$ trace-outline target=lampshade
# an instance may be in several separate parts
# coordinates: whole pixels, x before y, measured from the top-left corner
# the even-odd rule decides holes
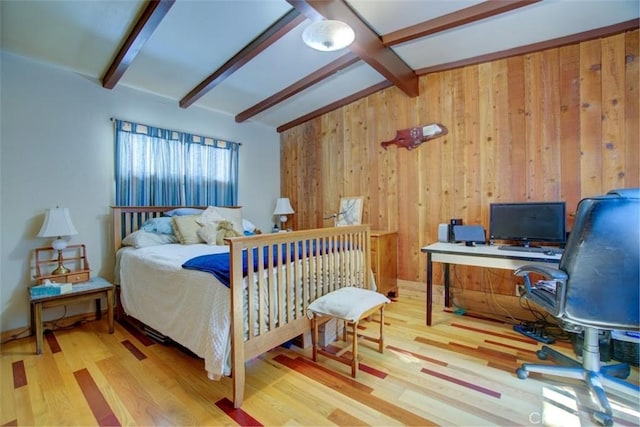
[[[47,237],[59,237],[75,235],[78,233],[73,224],[70,217],[69,210],[66,208],[55,207],[47,210],[45,214],[45,219],[37,236],[42,238]]]
[[[347,24],[343,22],[335,20],[322,20],[311,23],[303,32],[302,37],[305,44],[314,49],[322,51],[333,51],[345,48],[351,44],[355,38],[355,34],[352,28]]]
[[[279,198],[278,200],[277,198],[276,206],[273,214],[276,215],[282,215],[293,214],[294,212],[293,208],[292,207],[288,198]]]

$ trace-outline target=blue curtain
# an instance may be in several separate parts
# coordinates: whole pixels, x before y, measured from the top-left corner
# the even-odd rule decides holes
[[[237,143],[139,124],[115,119],[115,204],[122,206],[230,206],[237,205],[239,143]]]

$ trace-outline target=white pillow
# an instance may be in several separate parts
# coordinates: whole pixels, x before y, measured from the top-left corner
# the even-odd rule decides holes
[[[312,318],[314,313],[321,315],[327,315],[349,321],[354,322],[359,319],[368,310],[377,305],[391,302],[386,296],[375,291],[354,287],[344,287],[323,296],[315,300],[308,306],[307,317]]]
[[[217,222],[213,223],[206,224],[201,227],[197,231],[198,236],[202,239],[209,245],[216,245],[218,230],[217,231],[218,224]]]
[[[243,227],[243,231],[248,232],[252,232],[257,228],[253,223],[248,220],[243,218],[242,223]]]
[[[210,206],[197,218],[197,222],[201,225],[216,223],[222,220],[230,221],[233,225],[234,230],[235,230],[242,235],[243,230],[242,208],[231,208]]]
[[[148,246],[160,245],[173,243],[177,243],[177,239],[174,235],[157,233],[147,232],[143,230],[139,230],[127,235],[122,241],[123,246],[132,246],[136,248],[140,248]]]

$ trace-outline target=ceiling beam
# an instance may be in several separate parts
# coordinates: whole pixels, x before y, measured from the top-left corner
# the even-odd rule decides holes
[[[640,28],[640,22],[637,18],[616,24],[558,38],[500,51],[461,60],[423,68],[416,70],[416,74],[420,76],[432,73],[451,70],[454,69],[507,58],[541,51],[580,43],[591,40],[607,37],[612,35],[634,30]]]
[[[363,98],[387,88],[392,87],[394,84],[387,80],[385,80],[377,84],[348,96],[295,119],[276,128],[276,131],[280,133],[303,123],[307,121],[320,116],[324,114],[347,105],[355,101]]]
[[[361,60],[360,58],[351,51],[339,58],[291,85],[281,91],[276,93],[255,105],[240,113],[234,118],[237,123],[243,122],[252,117],[297,94],[336,73],[341,70],[346,68]]]
[[[460,10],[395,31],[382,36],[382,43],[388,47],[447,30],[474,22],[516,9],[536,3],[542,0],[489,0]]]
[[[305,20],[305,17],[300,14],[297,10],[292,9],[246,46],[181,99],[179,103],[180,107],[187,108],[212,89],[263,51],[274,43],[283,36]]]
[[[145,8],[128,35],[114,59],[101,79],[103,88],[113,89],[140,51],[175,2],[175,0],[148,0]]]
[[[316,21],[321,17],[344,22],[351,26],[355,33],[355,41],[348,47],[352,52],[356,53],[359,57],[410,97],[415,97],[419,95],[418,78],[411,68],[391,49],[383,45],[382,41],[378,34],[371,29],[343,0],[286,0],[308,18]]]

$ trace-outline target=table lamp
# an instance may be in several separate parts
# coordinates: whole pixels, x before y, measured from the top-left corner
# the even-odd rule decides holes
[[[284,224],[288,219],[286,215],[295,213],[293,209],[288,198],[278,198],[277,200],[275,209],[273,215],[275,216],[279,216],[280,225],[280,229],[283,230],[284,228]]]
[[[62,251],[66,248],[68,243],[65,237],[77,234],[77,231],[72,223],[68,209],[56,207],[47,210],[45,214],[45,218],[37,237],[43,238],[50,237],[57,237],[51,244],[54,250],[58,250],[58,267],[51,273],[55,275],[70,273],[70,270],[63,265],[63,260]]]

